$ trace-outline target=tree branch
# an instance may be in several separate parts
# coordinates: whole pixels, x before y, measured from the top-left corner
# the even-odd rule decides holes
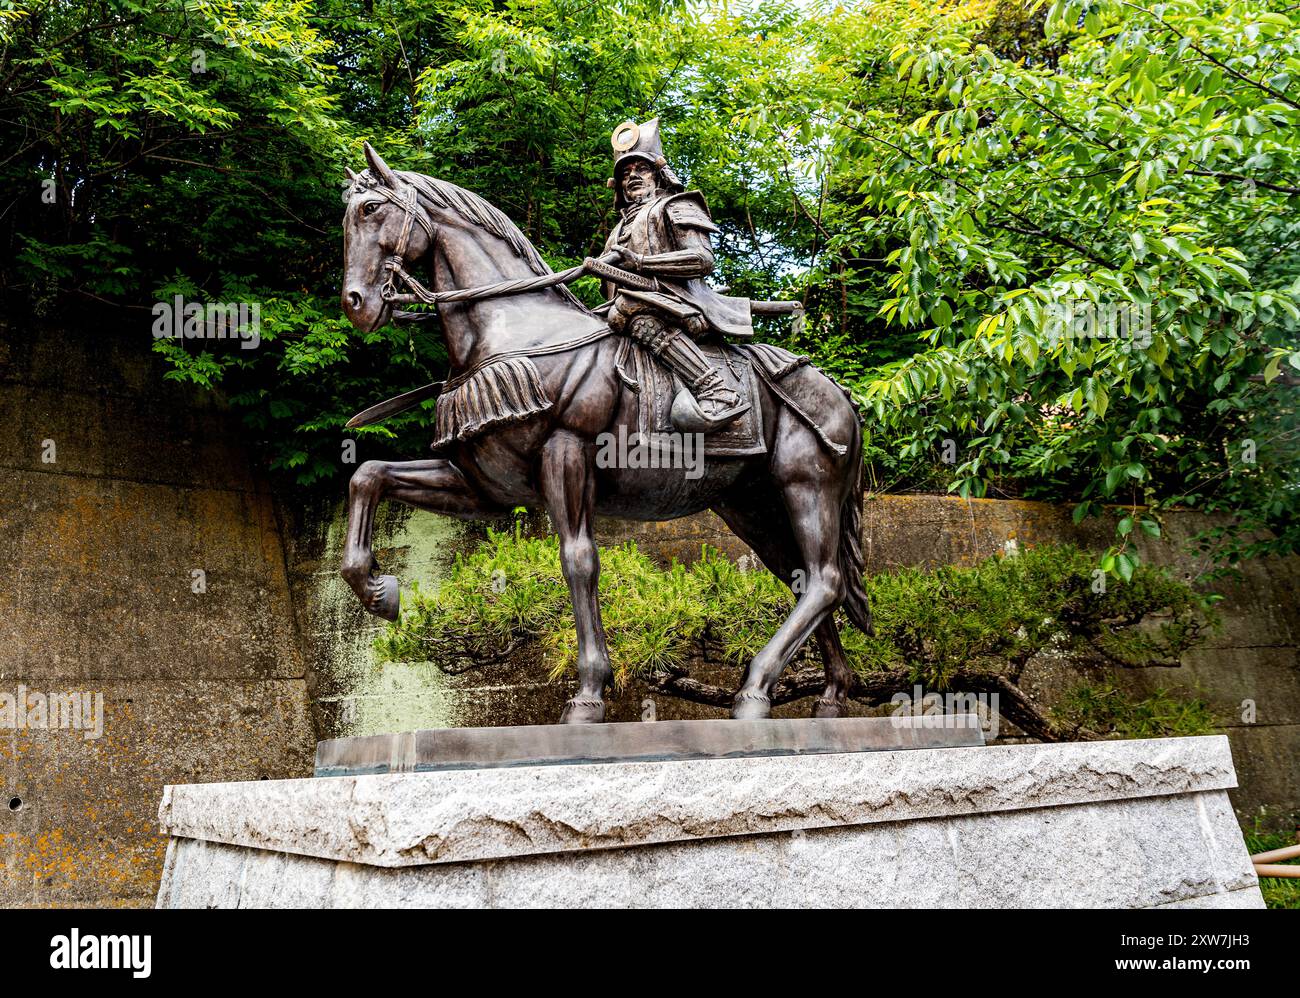
[[[1154,12],[1134,3],[1125,0],[1125,5],[1152,18],[1180,39],[1187,41],[1189,47],[1203,58],[1220,68],[1233,77],[1272,96],[1276,99],[1300,110],[1300,103],[1290,97],[1286,94],[1250,77],[1231,67],[1217,57],[1211,55],[1199,46],[1188,36]]]
[[[950,687],[968,693],[997,695],[998,714],[1030,737],[1049,742],[1059,741],[1063,738],[1032,699],[1004,676],[972,670],[959,670],[950,679]],[[644,678],[647,685],[659,692],[701,705],[726,708],[732,704],[734,690],[696,680],[684,674],[661,671]],[[899,692],[909,692],[915,684],[910,671],[900,669],[857,676],[849,694],[851,698],[868,706],[888,705]],[[821,694],[826,684],[825,674],[819,669],[806,669],[782,678],[768,694],[774,707]]]
[[[1300,187],[1294,187],[1257,180],[1251,177],[1235,173],[1203,170],[1189,170],[1185,172],[1192,175],[1220,179],[1233,180],[1241,183],[1290,195],[1300,195]]]

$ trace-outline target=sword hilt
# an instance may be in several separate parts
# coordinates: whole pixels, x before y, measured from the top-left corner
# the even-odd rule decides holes
[[[659,283],[655,278],[639,275],[614,266],[603,257],[598,259],[587,257],[583,263],[583,269],[588,273],[602,277],[613,283],[645,291],[653,292],[659,290]]]

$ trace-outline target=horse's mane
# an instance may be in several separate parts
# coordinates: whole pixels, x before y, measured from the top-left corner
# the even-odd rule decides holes
[[[484,230],[502,239],[539,276],[554,273],[534,246],[507,215],[478,195],[447,181],[414,172],[396,171],[398,176],[415,187],[418,195],[438,207],[453,211]],[[591,312],[566,286],[561,285],[554,288],[564,298],[585,312]]]

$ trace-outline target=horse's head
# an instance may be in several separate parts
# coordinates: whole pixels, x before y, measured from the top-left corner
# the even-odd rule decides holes
[[[553,272],[534,246],[505,214],[478,195],[448,181],[414,172],[393,171],[368,144],[364,145],[369,169],[360,175],[347,171],[352,183],[346,194],[342,307],[355,327],[366,332],[379,329],[393,317],[395,305],[427,300],[428,291],[472,290],[549,275]],[[499,350],[534,343],[551,342],[580,327],[600,326],[604,321],[583,306],[567,287],[557,286],[506,296],[487,296],[439,307],[439,327],[453,363],[467,362],[478,351]],[[429,289],[413,278],[414,262],[427,259]]]
[[[382,327],[391,318],[392,308],[384,292],[393,288],[390,261],[405,266],[427,254],[433,240],[434,222],[419,201],[415,187],[387,165],[367,142],[364,147],[370,169],[361,175],[348,171],[352,186],[348,189],[344,223],[344,272],[341,301],[345,313],[356,328],[368,332]]]

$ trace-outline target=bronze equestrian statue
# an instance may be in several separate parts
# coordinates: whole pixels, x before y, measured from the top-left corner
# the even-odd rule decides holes
[[[447,181],[390,168],[367,143],[368,171],[353,174],[345,197],[343,309],[358,330],[374,331],[393,319],[428,317],[399,307],[416,301],[435,304],[450,358],[450,378],[367,409],[348,425],[364,425],[437,395],[433,457],[413,462],[365,462],[352,477],[342,573],[368,610],[390,621],[398,616],[398,580],[381,572],[371,549],[375,509],[385,498],[466,520],[499,516],[518,506],[544,509],[554,523],[576,623],[578,690],[565,706],[561,723],[592,723],[604,720],[604,690],[613,679],[597,595],[599,560],[593,529],[595,515],[662,521],[712,509],[798,597],[794,609],[749,665],[730,712],[735,719],[768,717],[770,689],[805,640],[815,634],[828,681],[812,716],[841,717],[854,678],[841,643],[834,612],[843,606],[851,622],[870,634],[871,617],[861,575],[862,445],[858,413],[845,391],[804,359],[772,345],[721,341],[752,336],[751,315],[789,313],[798,303],[755,302],[719,295],[702,281],[714,268],[709,236],[715,230],[702,195],[684,190],[662,156],[656,121],[622,124],[613,132],[615,197],[622,214],[602,257],[555,274],[513,223],[485,200]],[[671,462],[603,467],[596,457],[601,440],[703,433],[704,473],[689,477]],[[564,285],[584,273],[602,276],[609,301],[589,310]],[[408,271],[430,274],[428,287]]]

